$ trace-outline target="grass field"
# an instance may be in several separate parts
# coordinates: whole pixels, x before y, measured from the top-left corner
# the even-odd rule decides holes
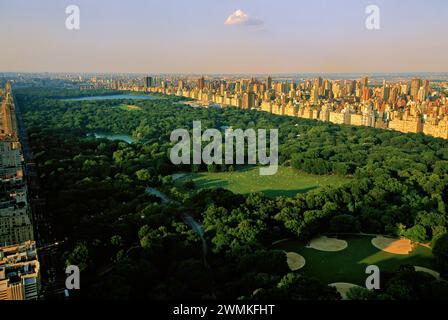
[[[128,111],[138,111],[142,110],[142,108],[138,106],[134,105],[128,105],[122,104],[118,107],[120,107],[120,109]]]
[[[289,167],[279,167],[277,174],[270,176],[260,176],[258,167],[246,167],[234,172],[205,173],[189,174],[176,181],[177,186],[182,186],[185,181],[193,180],[197,188],[224,188],[239,194],[245,194],[257,192],[262,192],[271,197],[282,196],[292,197],[299,193],[304,193],[317,188],[328,185],[340,185],[350,180],[336,175],[320,176],[298,172]]]
[[[274,248],[292,252],[298,253],[304,257],[306,261],[305,267],[298,272],[314,277],[328,284],[338,282],[346,282],[360,285],[364,285],[367,276],[365,270],[368,265],[377,265],[383,271],[395,271],[400,265],[407,264],[430,268],[434,270],[433,261],[433,257],[430,249],[419,245],[411,254],[406,256],[390,254],[382,251],[374,247],[371,243],[373,237],[367,236],[354,236],[352,237],[342,238],[348,242],[348,248],[339,252],[324,252],[308,248],[302,243],[298,241],[288,241],[274,246]]]

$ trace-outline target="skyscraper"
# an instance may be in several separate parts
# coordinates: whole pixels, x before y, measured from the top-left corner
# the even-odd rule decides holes
[[[295,91],[295,83],[292,81],[290,84],[289,92],[290,91]]]
[[[362,92],[362,101],[366,102],[367,101],[371,98],[371,90],[366,86],[367,87],[363,87]]]
[[[368,86],[368,77],[364,77],[363,79],[362,77],[361,84],[361,88],[367,88]]]
[[[315,86],[314,86],[312,90],[311,89],[311,94],[310,101],[314,103],[317,103],[319,99],[319,88]]]
[[[152,87],[153,79],[152,77],[148,76],[144,78],[144,85],[145,89],[148,88]]]
[[[267,91],[271,90],[272,86],[272,79],[269,75],[266,82],[267,87]]]
[[[413,101],[417,101],[418,99],[418,95],[420,88],[422,85],[422,80],[418,78],[413,78],[411,81],[411,89],[410,94]]]
[[[202,78],[198,79],[198,87],[201,91],[202,90],[205,88],[205,81],[204,77],[200,77]]]
[[[383,100],[384,101],[388,101],[388,100],[390,96],[390,87],[388,85],[384,85],[382,88],[381,92],[381,96]]]
[[[315,83],[314,86],[317,87],[318,91],[321,87],[322,89],[323,84],[323,80],[322,77],[319,77],[315,79]]]
[[[424,86],[420,87],[420,88],[418,92],[418,101],[421,102],[425,101],[427,98],[429,93],[426,88],[427,87]]]

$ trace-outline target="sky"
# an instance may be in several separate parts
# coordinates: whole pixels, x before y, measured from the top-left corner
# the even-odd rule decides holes
[[[448,72],[448,43],[446,33],[448,29],[448,0],[208,0],[0,0],[0,72],[125,72],[148,73],[243,73],[262,74],[266,73],[413,72]],[[364,24],[369,15],[365,12],[367,5],[376,5],[380,10],[380,30],[368,30]],[[66,8],[70,5],[77,5],[80,10],[80,30],[66,29]]]

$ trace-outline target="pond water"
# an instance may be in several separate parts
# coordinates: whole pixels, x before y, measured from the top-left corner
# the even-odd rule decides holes
[[[101,132],[95,132],[93,133],[87,134],[93,136],[98,139],[107,139],[113,141],[123,141],[129,144],[130,144],[134,143],[134,139],[129,135],[125,134],[117,134]]]

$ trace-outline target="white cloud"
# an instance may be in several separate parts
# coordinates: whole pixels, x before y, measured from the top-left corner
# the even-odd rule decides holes
[[[240,25],[253,26],[262,25],[264,22],[262,20],[255,18],[250,17],[250,16],[243,11],[241,10],[237,10],[229,16],[225,22],[225,25]]]

